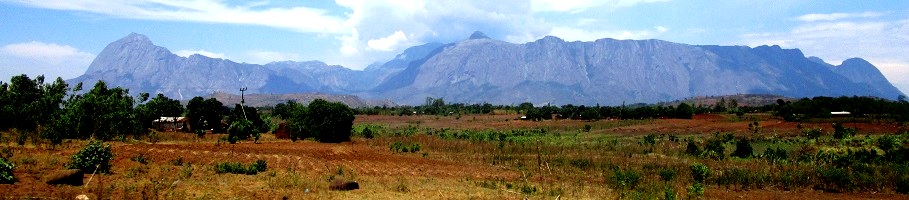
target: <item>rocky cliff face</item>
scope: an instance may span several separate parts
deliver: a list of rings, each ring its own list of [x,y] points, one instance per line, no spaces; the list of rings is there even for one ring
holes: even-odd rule
[[[873,67],[842,67],[855,64],[847,63],[832,70],[824,65],[810,60],[797,49],[783,49],[778,46],[762,46],[753,48],[742,46],[696,46],[656,40],[624,40],[602,39],[591,42],[567,42],[551,36],[527,44],[513,44],[482,37],[477,37],[443,47],[420,63],[415,63],[386,82],[395,83],[381,85],[376,91],[378,96],[385,96],[402,103],[418,104],[426,97],[440,97],[453,102],[488,102],[498,104],[517,104],[523,102],[565,104],[594,104],[617,105],[623,102],[642,102],[649,103],[674,100],[697,96],[740,94],[776,94],[794,97],[857,95],[862,96],[875,96],[892,99],[901,94]]]
[[[449,44],[431,43],[409,48],[389,62],[373,65],[361,71],[316,61],[300,62],[275,62],[264,65],[247,64],[195,55],[186,58],[175,55],[165,48],[156,46],[144,35],[132,34],[108,45],[98,56],[84,75],[70,81],[91,83],[103,79],[111,85],[129,88],[133,92],[162,93],[173,98],[186,99],[218,92],[237,93],[240,87],[248,87],[247,93],[279,94],[308,93],[354,94],[372,99],[389,99],[397,103],[420,104],[428,97],[443,98],[448,102],[511,104],[526,102],[536,103],[617,105],[623,103],[649,103],[674,100],[697,96],[741,94],[774,94],[796,97],[858,95],[894,99],[902,93],[892,86],[874,66],[862,59],[849,59],[839,66],[830,65],[817,58],[806,58],[798,49],[783,49],[778,46],[762,46],[753,48],[742,46],[697,46],[657,40],[624,40],[602,39],[591,42],[569,42],[550,36],[526,44],[514,44],[492,39],[477,31],[467,40]]]

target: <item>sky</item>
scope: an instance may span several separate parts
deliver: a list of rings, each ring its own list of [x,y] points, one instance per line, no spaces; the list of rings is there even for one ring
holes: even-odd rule
[[[94,58],[107,44],[134,32],[146,35],[156,44],[182,56],[197,54],[240,62],[262,64],[274,61],[299,61],[318,60],[360,70],[371,64],[388,61],[408,47],[431,42],[449,43],[465,39],[474,31],[481,31],[492,38],[514,43],[530,42],[548,35],[559,37],[567,41],[591,41],[602,38],[629,39],[657,39],[680,43],[703,45],[743,45],[752,47],[770,45],[801,49],[808,56],[815,56],[835,65],[848,58],[860,57],[877,66],[888,79],[904,93],[909,92],[909,3],[903,0],[858,1],[824,0],[811,1],[681,0],[538,0],[521,1],[499,0],[358,0],[302,1],[156,0],[0,0],[0,78],[26,73],[31,77],[43,74],[50,80],[56,77],[68,79],[82,75]]]

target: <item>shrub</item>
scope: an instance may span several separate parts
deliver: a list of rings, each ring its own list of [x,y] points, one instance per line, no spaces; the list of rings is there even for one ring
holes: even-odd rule
[[[631,170],[625,170],[615,169],[611,178],[613,185],[617,186],[621,189],[631,189],[636,188],[643,176],[639,173]]]
[[[901,143],[897,137],[892,135],[887,135],[879,138],[878,138],[877,142],[877,146],[882,150],[888,153],[892,150],[894,150],[898,147],[900,147]]]
[[[694,183],[694,184],[688,187],[688,193],[689,197],[700,197],[704,195],[704,188],[702,184],[703,183]]]
[[[763,154],[762,158],[772,161],[783,160],[787,160],[788,158],[788,152],[785,150],[778,147],[776,148],[767,148]]]
[[[361,132],[361,135],[365,138],[370,139],[374,138],[374,133],[369,127],[365,127]]]
[[[753,149],[751,145],[749,140],[745,138],[743,138],[736,142],[736,150],[732,153],[732,157],[733,156],[741,158],[748,158],[752,156],[753,154]]]
[[[833,123],[833,127],[834,131],[833,137],[837,139],[842,139],[852,137],[857,133],[856,129],[852,128],[848,128],[839,123]]]
[[[401,142],[395,142],[389,145],[389,150],[393,151],[394,152],[401,152],[406,153],[410,152],[415,153],[420,151],[421,147],[418,143],[414,143],[408,146]]]
[[[110,169],[111,165],[110,161],[114,156],[111,151],[110,145],[104,144],[100,141],[92,141],[71,157],[71,161],[67,167],[71,169],[80,169],[87,174],[96,171],[102,173],[108,173]]]
[[[215,168],[215,172],[220,174],[223,173],[241,174],[254,175],[260,172],[263,172],[267,170],[267,165],[266,161],[262,160],[257,160],[256,162],[251,164],[248,168],[243,164],[239,162],[228,162],[220,163],[216,164]]]
[[[236,121],[231,124],[227,131],[228,133],[228,140],[231,144],[235,144],[237,141],[242,140],[248,139],[254,132],[257,132],[251,121],[242,119]]]
[[[13,169],[15,165],[3,158],[0,158],[0,184],[11,184],[16,182],[17,180],[14,175],[13,173]]]
[[[585,124],[583,130],[585,132],[590,132],[592,128],[592,126],[588,124]]]
[[[645,136],[644,136],[641,144],[647,145],[651,145],[651,146],[656,144],[656,135],[654,134],[649,134]]]
[[[715,159],[724,159],[725,157],[725,149],[724,142],[720,140],[715,139],[709,140],[704,150],[701,155],[701,156]]]
[[[675,200],[676,198],[676,193],[672,187],[668,187],[668,185],[664,190],[664,199],[667,200]]]
[[[710,174],[710,170],[706,165],[699,163],[695,163],[689,166],[690,170],[691,168],[691,173],[693,180],[697,183],[704,183],[709,176]]]
[[[816,139],[820,137],[823,133],[822,129],[818,128],[813,128],[815,129],[803,129],[802,132],[804,136],[810,139]]]
[[[258,160],[250,166],[250,169],[259,172],[263,172],[267,170],[267,162],[264,160]]]
[[[851,191],[854,187],[852,180],[849,174],[845,169],[837,168],[828,168],[824,168],[818,169],[818,173],[823,181],[822,189],[833,191],[837,191],[841,192],[846,191]]]
[[[701,150],[694,141],[689,141],[686,148],[686,153],[690,155],[697,156],[701,154],[702,153]]]
[[[659,171],[659,175],[662,181],[663,180],[665,182],[671,182],[675,177],[677,173],[675,169],[665,168],[664,168]]]

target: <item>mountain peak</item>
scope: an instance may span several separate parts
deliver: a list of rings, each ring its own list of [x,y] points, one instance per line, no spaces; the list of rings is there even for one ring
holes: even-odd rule
[[[470,35],[469,39],[492,39],[483,33],[479,31],[475,31]]]
[[[133,43],[150,44],[154,45],[153,44],[149,38],[147,36],[133,32],[117,41],[119,42],[126,43]]]

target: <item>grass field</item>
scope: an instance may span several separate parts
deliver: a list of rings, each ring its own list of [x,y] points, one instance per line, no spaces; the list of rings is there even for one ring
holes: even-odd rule
[[[900,182],[909,172],[905,166],[885,162],[855,163],[835,168],[833,163],[823,162],[822,156],[853,149],[873,149],[877,138],[906,130],[898,124],[874,122],[845,123],[846,127],[857,128],[858,134],[850,139],[838,140],[830,136],[830,122],[798,123],[784,122],[764,114],[748,114],[741,118],[731,115],[697,115],[691,120],[672,119],[579,121],[575,120],[523,121],[516,115],[407,116],[357,116],[354,125],[355,137],[351,143],[323,144],[308,140],[295,142],[275,139],[272,134],[265,134],[260,142],[245,141],[239,144],[228,144],[220,140],[223,135],[207,135],[200,139],[189,133],[159,133],[143,138],[110,142],[115,156],[110,174],[85,175],[86,186],[61,186],[45,184],[43,180],[51,172],[64,169],[71,156],[89,142],[73,140],[53,148],[36,139],[19,146],[13,133],[3,133],[0,145],[16,166],[14,173],[19,181],[14,184],[0,184],[0,196],[7,198],[50,198],[71,199],[83,193],[93,199],[348,199],[662,199],[669,197],[679,199],[700,198],[715,199],[909,199],[907,195],[898,192]],[[729,155],[736,149],[735,141],[722,141],[723,159],[685,153],[688,142],[693,140],[702,150],[709,141],[724,138],[749,138],[756,157],[738,158]],[[267,170],[254,175],[216,173],[215,165],[226,162],[252,163],[257,160],[267,161]],[[689,166],[699,162],[710,168],[703,196],[689,190],[694,182]],[[361,189],[350,191],[329,191],[328,186],[332,179],[354,180],[360,184]],[[788,159],[769,159],[761,155],[768,149],[784,149]],[[820,127],[826,134],[818,138],[806,138],[801,130]],[[374,133],[374,138],[360,137],[365,127]],[[899,144],[905,147],[909,138],[904,133]],[[757,128],[748,126],[758,121]]]

